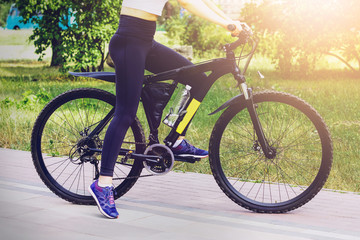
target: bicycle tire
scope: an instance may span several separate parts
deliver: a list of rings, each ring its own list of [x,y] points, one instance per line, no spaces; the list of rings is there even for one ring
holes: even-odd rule
[[[82,88],[68,91],[58,96],[46,105],[39,115],[34,124],[31,141],[31,152],[34,165],[38,174],[47,187],[59,197],[75,204],[94,205],[95,201],[88,192],[87,188],[93,181],[96,177],[96,171],[99,171],[100,162],[96,159],[101,155],[95,153],[88,157],[91,161],[81,161],[79,156],[77,160],[76,158],[79,150],[79,146],[85,146],[98,148],[102,148],[102,139],[105,134],[107,127],[102,130],[98,137],[86,143],[80,142],[115,105],[115,96],[108,92],[99,89],[89,88]],[[113,181],[114,189],[114,198],[116,199],[123,195],[130,190],[137,180],[143,168],[142,161],[133,161],[126,165],[120,164],[118,158],[114,173],[114,178],[126,178]],[[129,129],[125,138],[123,145],[132,145],[127,149],[132,149],[134,152],[143,153],[145,149],[145,137],[140,121],[136,118]],[[131,142],[125,143],[129,137]]]
[[[266,213],[283,213],[296,209],[309,201],[321,190],[327,179],[331,169],[333,148],[330,134],[326,125],[316,110],[303,100],[289,94],[269,91],[253,94],[254,103],[266,138],[271,147],[276,148],[276,157],[270,160],[265,157],[257,140],[249,114],[245,105],[245,100],[242,95],[228,108],[222,114],[217,121],[213,129],[209,145],[209,159],[212,172],[217,183],[225,194],[238,205],[255,212]]]

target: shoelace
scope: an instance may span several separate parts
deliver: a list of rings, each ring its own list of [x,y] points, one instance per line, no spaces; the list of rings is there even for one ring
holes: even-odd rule
[[[195,153],[196,152],[196,148],[188,142],[185,140],[184,141],[186,145],[189,149],[189,150],[191,153]]]
[[[109,202],[110,205],[115,205],[113,193],[113,189],[112,188],[108,188],[108,187],[106,188],[107,192],[106,196],[107,202]]]

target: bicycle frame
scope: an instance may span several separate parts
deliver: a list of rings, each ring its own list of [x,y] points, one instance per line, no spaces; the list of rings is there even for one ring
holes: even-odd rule
[[[324,185],[329,175],[332,163],[333,150],[330,132],[320,114],[310,105],[303,100],[290,94],[274,91],[261,91],[253,94],[252,89],[248,87],[244,76],[258,43],[250,42],[242,47],[240,57],[234,57],[234,49],[247,41],[252,32],[244,33],[236,42],[225,45],[226,58],[220,58],[194,65],[156,74],[145,76],[141,99],[149,127],[152,131],[146,141],[141,122],[136,117],[124,139],[122,149],[116,150],[116,164],[113,175],[114,199],[123,196],[136,182],[140,177],[157,176],[169,173],[174,168],[174,161],[194,163],[201,159],[187,153],[181,157],[171,149],[173,142],[188,125],[212,85],[223,75],[231,73],[237,82],[240,93],[223,104],[210,114],[222,111],[212,129],[208,150],[210,170],[220,188],[232,201],[254,212],[273,213],[282,213],[296,209],[311,200]],[[38,174],[47,187],[58,196],[69,202],[80,204],[95,204],[93,197],[87,193],[86,187],[100,176],[100,165],[105,131],[114,114],[116,97],[110,92],[95,88],[79,88],[67,91],[54,98],[43,109],[35,121],[31,137],[31,152],[34,165]],[[163,118],[163,111],[169,101],[180,78],[182,84],[196,85],[186,95],[186,105],[182,106],[174,128],[173,113],[178,111],[170,111],[167,116],[172,127],[168,130],[169,134],[165,139],[165,144],[159,144],[159,140],[151,138],[158,135],[158,128]],[[76,76],[90,77],[115,83],[115,72],[93,72],[91,73],[70,73]],[[202,84],[186,79],[200,75]],[[172,83],[159,81],[172,79]],[[142,173],[145,167],[149,174]],[[240,68],[238,61],[243,60]]]
[[[246,85],[246,80],[244,75],[247,70],[258,44],[258,41],[251,39],[253,42],[252,49],[242,70],[242,72],[236,62],[236,58],[233,50],[238,46],[245,43],[239,39],[236,42],[223,46],[226,53],[226,58],[219,58],[204,62],[194,65],[186,66],[168,71],[145,76],[144,84],[147,84],[175,79],[180,76],[185,77],[192,74],[211,72],[206,78],[200,89],[200,87],[193,87],[190,92],[190,99],[187,104],[186,109],[187,111],[185,115],[179,118],[170,132],[164,141],[166,145],[171,147],[190,123],[202,101],[214,83],[225,74],[232,73],[236,81],[238,82],[237,87],[239,87],[247,104],[247,108],[251,117],[258,140],[263,151],[269,159],[273,154],[266,140],[253,103],[252,96],[252,89]],[[119,154],[131,158],[154,162],[159,161],[159,157],[133,153],[131,150],[121,149]],[[112,109],[109,113],[87,137],[91,138],[101,131],[111,119],[113,115],[114,109]],[[232,102],[241,95],[239,95],[225,103],[209,115],[213,114],[226,108],[231,105]],[[149,124],[150,132],[157,130],[150,124]],[[91,149],[92,151],[101,152],[99,149]],[[184,159],[179,158],[175,160],[183,161]]]

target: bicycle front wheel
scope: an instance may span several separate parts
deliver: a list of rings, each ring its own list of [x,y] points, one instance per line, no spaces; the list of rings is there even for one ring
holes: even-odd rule
[[[265,157],[258,140],[251,120],[244,101],[238,101],[223,112],[215,125],[211,136],[209,149],[210,163],[213,174],[218,184],[227,196],[239,205],[256,212],[273,213],[282,213],[298,208],[310,200],[318,193],[325,183],[330,171],[332,163],[332,145],[329,131],[320,115],[308,104],[302,100],[289,94],[274,92],[262,92],[253,95],[255,107],[266,138],[271,148],[275,150],[276,157],[270,159]]]
[[[108,92],[98,89],[83,88],[85,89],[79,89],[71,90],[60,95],[51,101],[42,111],[36,121],[33,129],[31,143],[31,148],[34,165],[39,175],[48,188],[60,197],[70,202],[78,204],[95,204],[95,201],[87,190],[88,186],[99,176],[101,153],[90,149],[102,149],[103,141],[107,126],[90,139],[88,136],[114,107],[115,103],[115,96]],[[113,185],[114,185],[114,197],[118,198],[127,192],[135,183],[142,170],[142,161],[129,160],[125,162],[119,157],[115,165]],[[143,153],[145,148],[145,137],[139,120],[136,118],[126,134],[122,147],[138,153]]]

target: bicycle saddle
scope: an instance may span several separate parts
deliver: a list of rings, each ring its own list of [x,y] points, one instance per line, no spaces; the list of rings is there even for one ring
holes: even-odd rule
[[[88,77],[97,79],[102,80],[109,82],[115,82],[115,72],[70,72],[68,73],[74,76],[81,77]]]

